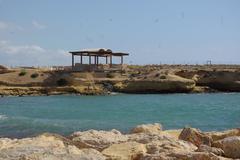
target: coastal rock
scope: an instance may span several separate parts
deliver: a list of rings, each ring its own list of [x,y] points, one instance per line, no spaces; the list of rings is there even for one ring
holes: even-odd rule
[[[132,133],[158,133],[162,131],[162,127],[161,124],[157,123],[153,123],[155,124],[145,124],[139,125],[132,129],[131,132]]]
[[[128,141],[133,141],[144,144],[150,143],[154,141],[162,141],[168,139],[169,139],[173,138],[167,135],[158,134],[142,133],[138,133],[136,134],[131,134],[127,135],[128,137]]]
[[[142,155],[146,153],[146,148],[144,144],[142,144],[135,142],[124,142],[126,143],[114,144],[102,151],[102,154],[108,158],[108,159],[113,160],[136,160],[143,156]]]
[[[116,91],[130,93],[170,93],[189,92],[193,90],[195,86],[195,81],[193,80],[183,78],[175,75],[172,75],[168,74],[170,75],[166,75],[158,77],[150,77],[152,76],[145,77],[138,79],[128,80],[128,81],[116,83],[114,86],[114,90]]]
[[[197,149],[198,148],[194,145],[188,142],[183,141],[179,140],[175,141],[177,140],[170,139],[166,139],[161,141],[156,141],[146,144],[147,152],[149,154],[166,154],[180,152],[191,152]]]
[[[211,146],[212,140],[213,139],[209,136],[203,133],[199,130],[194,128],[184,128],[180,135],[179,134],[179,139],[190,142],[194,144],[199,147],[201,144],[205,144],[206,145]]]
[[[232,158],[240,158],[240,136],[234,136],[232,137],[228,137],[218,141],[215,141],[213,144],[214,147],[220,148],[224,151],[224,155],[227,157]]]
[[[112,144],[118,143],[125,142],[129,139],[128,138],[126,135],[122,135],[121,132],[118,131],[114,129],[110,131],[102,131],[92,130],[81,132],[75,132],[69,137],[78,148],[93,148],[98,150],[101,151],[106,148],[110,146]]]
[[[60,136],[59,136],[47,134],[45,134],[32,138],[16,139],[0,138],[0,159],[3,160],[11,160],[15,159],[28,160],[47,160],[45,159],[57,160],[61,159],[68,160],[78,160],[80,159],[91,160],[95,159],[104,160],[105,158],[101,153],[96,150],[92,149],[85,149],[81,150],[74,146],[67,143],[71,143],[70,142],[66,140],[66,141],[63,140],[66,139]]]
[[[207,152],[191,152],[187,153],[182,152],[178,153],[173,153],[168,155],[171,159],[182,160],[230,160],[230,159],[215,155],[215,154]],[[170,159],[165,159],[168,160]]]
[[[177,140],[178,139],[180,134],[181,134],[182,130],[183,129],[178,129],[174,130],[165,130],[161,132],[161,135],[166,135],[171,137]]]
[[[208,146],[206,145],[200,145],[196,151],[197,152],[205,152],[214,153],[216,155],[220,156],[224,155],[224,151],[222,149]]]
[[[207,132],[206,134],[210,136],[211,138],[212,136],[213,141],[215,141],[223,139],[229,137],[236,136],[240,136],[240,128],[235,128],[237,129],[233,129],[220,132],[215,132],[217,131],[211,132]]]

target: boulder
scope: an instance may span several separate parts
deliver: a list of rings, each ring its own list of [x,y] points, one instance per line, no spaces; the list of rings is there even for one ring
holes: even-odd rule
[[[232,137],[228,137],[218,141],[215,141],[213,144],[214,147],[220,148],[224,151],[224,155],[227,157],[232,158],[240,158],[240,136],[234,136]]]
[[[199,130],[194,128],[184,128],[179,136],[179,139],[190,142],[194,144],[199,147],[202,144],[206,145],[211,146],[212,140],[213,139],[209,136],[205,134]]]
[[[216,155],[220,156],[224,155],[224,151],[222,149],[208,146],[206,145],[200,145],[196,151],[197,152],[205,152],[214,153]]]
[[[150,143],[146,144],[147,152],[149,154],[167,154],[171,153],[186,152],[191,152],[197,149],[198,148],[194,145],[188,142],[183,141],[179,140],[176,141],[171,139],[167,139],[162,141],[157,141]]]
[[[61,159],[68,160],[76,160],[80,159],[91,160],[95,159],[104,160],[105,158],[101,153],[96,150],[92,149],[85,149],[81,150],[74,146],[69,144],[71,142],[63,140],[66,139],[60,136],[59,136],[47,134],[45,134],[32,138],[16,139],[0,138],[0,160],[11,160],[15,159],[28,160],[48,160],[46,159],[57,160]]]
[[[157,123],[153,123],[155,124],[145,124],[139,125],[132,129],[131,132],[132,133],[158,133],[162,131],[162,127],[161,124]]]
[[[220,132],[215,132],[217,131],[211,132],[210,132],[205,133],[210,136],[211,138],[212,136],[213,141],[215,141],[223,139],[227,137],[238,136],[240,136],[240,128],[235,128],[237,129],[233,129]]]
[[[181,160],[228,160],[228,158],[223,158],[225,157],[218,156],[212,153],[206,152],[191,152],[187,153],[182,152],[178,153],[173,153],[168,155],[168,157],[171,157],[172,159]]]
[[[110,146],[112,144],[118,143],[125,142],[129,139],[128,138],[126,135],[122,135],[119,131],[112,129],[114,130],[108,131],[104,131],[90,130],[82,132],[75,132],[69,137],[78,148],[93,148],[98,150],[101,151],[106,148]]]
[[[178,129],[174,130],[165,130],[161,132],[161,135],[164,135],[169,136],[175,139],[178,139],[180,134],[181,134],[182,130],[183,129]]]
[[[126,143],[114,144],[102,151],[102,154],[108,158],[108,159],[121,160],[136,160],[143,156],[146,152],[147,151],[145,146],[146,145],[135,142],[124,142]]]
[[[144,144],[150,143],[156,141],[162,141],[166,139],[171,139],[173,138],[167,135],[161,134],[150,134],[142,133],[138,133],[136,134],[131,134],[127,135],[128,137],[128,141],[133,141]]]

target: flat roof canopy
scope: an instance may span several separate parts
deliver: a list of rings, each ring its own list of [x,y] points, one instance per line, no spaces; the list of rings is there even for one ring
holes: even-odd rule
[[[102,49],[86,49],[79,51],[70,51],[69,53],[73,54],[71,55],[87,56],[97,56],[101,57],[116,56],[128,56],[129,54],[130,53],[115,52],[111,52],[113,51],[109,49],[105,49],[101,48]]]

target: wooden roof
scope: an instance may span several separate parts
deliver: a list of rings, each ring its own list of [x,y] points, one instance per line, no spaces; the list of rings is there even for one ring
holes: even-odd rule
[[[84,49],[80,51],[70,51],[69,53],[73,54],[74,55],[90,56],[104,56],[102,57],[111,56],[128,56],[129,54],[130,53],[115,52],[115,53],[111,51],[113,50],[109,49],[101,48],[99,49]]]

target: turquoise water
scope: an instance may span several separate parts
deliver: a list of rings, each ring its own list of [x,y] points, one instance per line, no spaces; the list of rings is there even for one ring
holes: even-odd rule
[[[170,94],[162,95],[154,94],[144,95],[121,94],[110,96],[76,96],[72,95],[64,96],[50,96],[28,97],[6,97],[0,98],[0,136],[9,137],[23,137],[35,135],[44,132],[53,132],[67,135],[74,131],[92,129],[102,129],[106,130],[115,128],[123,132],[126,132],[133,127],[138,124],[159,122],[163,125],[165,129],[183,128],[185,125],[199,128],[202,130],[220,130],[237,127],[240,127],[240,93],[225,94],[218,94]]]

